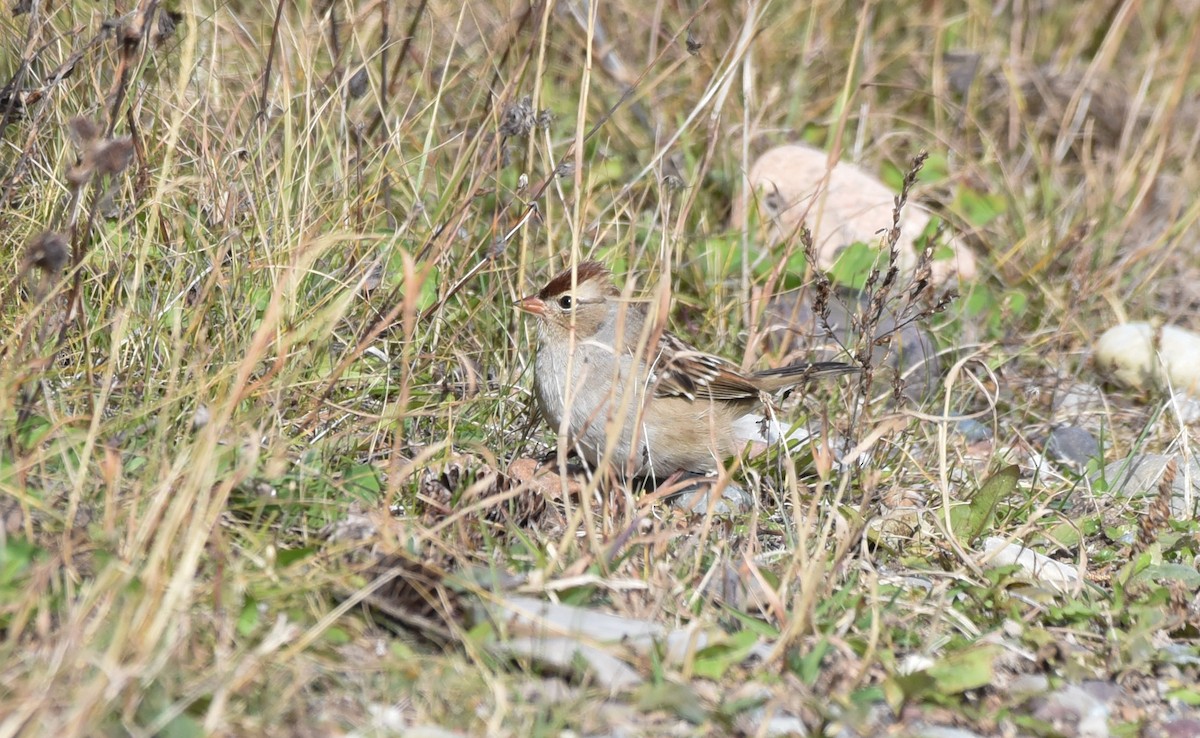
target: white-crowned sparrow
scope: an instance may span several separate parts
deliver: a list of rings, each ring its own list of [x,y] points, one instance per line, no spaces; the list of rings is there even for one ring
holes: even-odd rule
[[[538,350],[535,362],[535,393],[542,415],[553,428],[594,467],[606,462],[635,475],[663,478],[677,471],[709,472],[752,442],[777,442],[786,428],[762,415],[772,392],[815,378],[857,371],[857,367],[835,362],[801,364],[747,373],[726,359],[697,350],[649,320],[649,303],[623,299],[613,284],[608,268],[589,260],[559,274],[537,293],[520,300],[516,306],[538,318]]]

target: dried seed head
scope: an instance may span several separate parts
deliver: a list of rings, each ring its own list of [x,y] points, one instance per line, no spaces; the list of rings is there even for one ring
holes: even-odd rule
[[[53,274],[61,271],[68,261],[69,249],[66,238],[61,234],[50,231],[46,231],[35,236],[26,247],[25,261],[27,265],[41,270],[49,274]]]
[[[176,11],[160,9],[156,16],[156,27],[152,35],[152,43],[157,47],[171,38],[175,34],[178,24],[183,20],[183,14]]]
[[[131,137],[127,136],[121,138],[108,140],[97,147],[94,156],[95,167],[99,173],[111,176],[117,174],[125,169],[132,159],[134,149]]]
[[[141,41],[143,36],[146,14],[136,11],[126,15],[122,20],[120,27],[120,40],[123,47],[127,50],[131,50],[137,46]]]
[[[82,117],[77,117],[68,122],[68,130],[73,142],[81,151],[85,151],[100,137],[102,129],[100,125],[88,118]]]
[[[1139,553],[1143,552],[1158,539],[1160,533],[1168,528],[1171,520],[1171,501],[1173,497],[1173,486],[1177,473],[1177,459],[1171,458],[1166,465],[1158,482],[1158,494],[1151,503],[1149,510],[1143,515],[1139,522],[1139,528],[1134,550]]]
[[[80,187],[89,181],[93,172],[93,166],[90,157],[86,157],[77,164],[67,167],[66,176],[69,183],[76,188]]]
[[[508,107],[505,111],[499,129],[501,134],[508,137],[524,137],[531,131],[538,122],[533,109],[530,96],[524,96],[519,102]]]
[[[367,69],[364,67],[358,70],[349,80],[347,86],[347,94],[350,99],[356,99],[360,98],[367,92],[369,80]]]

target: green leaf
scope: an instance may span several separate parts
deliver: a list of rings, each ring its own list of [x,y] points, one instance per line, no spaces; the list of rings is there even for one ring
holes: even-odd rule
[[[987,644],[973,646],[945,655],[926,669],[891,676],[883,683],[885,698],[892,710],[897,710],[907,702],[934,695],[941,696],[955,695],[972,689],[977,689],[992,683],[994,677],[993,664],[1002,651],[999,646]]]
[[[994,220],[1006,211],[1007,203],[1000,194],[992,195],[978,192],[964,187],[957,192],[952,208],[956,212],[962,213],[966,220],[972,225],[978,227],[984,226]]]
[[[870,246],[862,242],[852,244],[841,251],[829,272],[829,276],[834,283],[854,289],[862,289],[866,282],[869,275],[883,257],[883,252],[880,248]]]
[[[949,165],[947,155],[941,152],[930,151],[918,175],[918,181],[922,183],[933,184],[939,183],[945,181],[949,176]]]
[[[782,279],[781,289],[796,289],[802,287],[808,270],[806,257],[803,251],[798,250],[788,255]],[[766,276],[777,265],[770,260],[763,260],[758,268],[759,276]]]
[[[39,415],[28,417],[18,430],[18,438],[23,446],[31,447],[41,444],[53,431],[55,426],[45,418]]]
[[[1200,692],[1193,688],[1183,688],[1169,691],[1166,696],[1167,700],[1177,701],[1190,706],[1200,706]]]
[[[977,317],[993,312],[999,304],[993,292],[984,285],[979,285],[967,292],[964,306],[967,317]]]
[[[1191,566],[1167,563],[1148,566],[1137,573],[1131,578],[1130,582],[1163,582],[1176,581],[1180,583],[1186,588],[1193,591],[1200,589],[1200,571]]]
[[[958,505],[952,508],[949,515],[953,534],[964,545],[970,544],[992,527],[999,502],[1015,490],[1019,479],[1019,468],[1015,465],[1009,465],[990,476],[965,504]]]
[[[1051,541],[1064,548],[1070,549],[1076,547],[1085,536],[1093,536],[1100,528],[1098,517],[1093,516],[1079,520],[1075,520],[1058,524],[1049,530],[1045,535]]]
[[[314,547],[302,547],[290,549],[278,549],[276,553],[276,562],[279,567],[284,568],[309,557],[316,553],[317,549]]]
[[[948,244],[939,244],[935,246],[932,258],[934,262],[941,261],[949,261],[956,258],[957,254],[953,247]]]
[[[1006,303],[1013,316],[1023,316],[1026,312],[1029,300],[1028,296],[1024,291],[1018,290],[1011,290],[1006,295]]]
[[[749,629],[737,633],[722,642],[705,647],[696,653],[694,661],[694,673],[698,676],[715,680],[720,679],[730,667],[742,663],[759,641],[759,635]]]
[[[467,640],[472,643],[477,644],[484,644],[494,640],[497,636],[496,631],[491,622],[487,620],[482,620],[466,632]]]
[[[791,664],[792,671],[806,684],[811,685],[815,683],[820,673],[820,666],[824,657],[829,651],[831,647],[827,638],[823,638],[807,650],[796,661]]]
[[[391,655],[403,661],[409,661],[416,662],[418,658],[418,653],[409,645],[400,639],[396,639],[389,642],[388,648]]]
[[[942,694],[956,694],[991,684],[994,678],[993,667],[995,660],[1002,650],[999,646],[987,644],[967,648],[940,659],[926,671],[936,682],[938,692]]]
[[[671,682],[663,682],[655,684],[646,684],[637,690],[637,706],[641,711],[666,710],[694,724],[702,723],[708,716],[695,692],[687,686]]]
[[[725,605],[724,611],[736,619],[745,628],[753,631],[763,638],[768,639],[775,639],[779,637],[779,630],[774,626],[754,616],[732,608]]]
[[[22,578],[40,550],[37,546],[22,539],[14,538],[5,541],[0,547],[0,586],[7,586]]]
[[[186,714],[180,714],[171,719],[158,734],[164,738],[200,738],[209,734],[197,720]]]
[[[260,626],[260,615],[258,603],[254,598],[247,597],[240,612],[235,626],[238,634],[244,637],[250,636]]]
[[[884,162],[880,167],[880,179],[889,189],[898,194],[902,188],[905,175],[905,171],[901,170],[898,166],[890,162]]]
[[[371,464],[357,463],[349,465],[343,472],[343,487],[349,493],[360,499],[367,501],[376,501],[382,492],[382,487],[377,470]]]
[[[925,670],[895,675],[886,680],[883,685],[885,699],[893,711],[899,711],[905,702],[919,698],[933,691],[935,684],[934,680]]]

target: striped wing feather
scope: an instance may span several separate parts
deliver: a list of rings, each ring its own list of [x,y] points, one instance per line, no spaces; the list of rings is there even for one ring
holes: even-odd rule
[[[652,378],[656,397],[682,397],[694,401],[698,395],[707,399],[731,401],[759,398],[759,389],[751,380],[741,373],[737,365],[725,359],[702,352],[687,344],[672,334],[664,333],[660,346],[660,356],[668,357],[662,365],[656,366]]]
[[[655,366],[650,378],[656,397],[682,397],[693,401],[699,396],[707,399],[725,401],[742,401],[759,399],[763,391],[772,391],[804,382],[812,378],[856,372],[860,369],[852,365],[834,361],[796,364],[745,374],[733,362],[698,350],[668,332],[663,334],[660,344],[660,357],[661,365]]]

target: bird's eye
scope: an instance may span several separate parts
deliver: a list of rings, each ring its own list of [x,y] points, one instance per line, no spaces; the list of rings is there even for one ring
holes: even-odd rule
[[[562,309],[566,310],[570,310],[572,306],[573,302],[571,295],[564,295],[559,298],[558,303]]]

